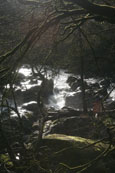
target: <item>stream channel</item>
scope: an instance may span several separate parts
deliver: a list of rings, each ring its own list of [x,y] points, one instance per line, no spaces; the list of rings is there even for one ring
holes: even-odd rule
[[[57,74],[54,75],[53,76],[51,70],[47,71],[47,78],[50,79],[50,78],[53,79],[54,85],[53,91],[53,95],[50,95],[46,104],[47,109],[56,110],[60,110],[64,108],[65,107],[70,107],[73,109],[78,110],[82,110],[82,97],[81,90],[80,86],[73,90],[72,88],[67,81],[70,76],[78,78],[80,77],[72,74],[68,73],[64,70],[60,69]],[[22,76],[22,79],[20,83],[16,85],[15,84],[16,101],[17,99],[18,108],[18,112],[19,110],[21,116],[25,115],[25,113],[27,113],[32,112],[32,108],[33,109],[36,109],[37,103],[36,98],[35,100],[31,93],[39,89],[37,87],[41,85],[41,81],[37,78],[33,78],[33,76],[31,68],[29,66],[25,65],[19,69],[19,74],[23,75]],[[93,105],[92,105],[94,97],[94,93],[91,93],[91,88],[94,89],[96,83],[100,85],[99,87],[101,88],[101,81],[103,80],[102,78],[100,79],[88,78],[90,79],[85,79],[85,81],[87,84],[87,86],[91,86],[92,87],[86,87],[86,92],[87,102],[89,110],[91,110]],[[106,100],[105,104],[110,104],[110,103],[115,101],[115,89],[113,89],[113,90],[109,96]],[[107,93],[109,93],[112,87],[111,85],[110,85],[107,90]],[[11,106],[14,106],[12,100],[13,99],[10,100]],[[12,112],[12,116],[16,116],[16,112],[15,114],[13,110]]]

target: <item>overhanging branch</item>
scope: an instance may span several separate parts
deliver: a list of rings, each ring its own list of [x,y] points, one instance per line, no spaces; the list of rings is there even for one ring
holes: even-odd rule
[[[73,2],[73,3],[78,5],[88,11],[89,13],[94,14],[95,14],[105,17],[106,20],[111,23],[115,23],[115,7],[113,6],[106,5],[102,5],[96,4],[89,2],[89,0],[65,0],[68,2]]]
[[[39,5],[39,1],[31,0],[18,0],[19,3],[26,5],[35,5],[33,6]]]
[[[28,33],[22,41],[23,42],[21,42],[15,47],[13,47],[15,48],[11,50],[4,54],[5,55],[0,56],[0,64],[2,62],[8,57],[12,55],[20,48],[24,45],[34,32],[37,28],[36,27],[34,28],[28,32]]]

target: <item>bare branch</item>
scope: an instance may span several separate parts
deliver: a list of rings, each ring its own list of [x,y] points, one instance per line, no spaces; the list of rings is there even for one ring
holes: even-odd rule
[[[18,0],[19,3],[26,5],[35,5],[33,6],[39,5],[40,2],[35,0]]]
[[[31,36],[37,28],[36,27],[34,28],[28,32],[28,33],[22,41],[15,47],[13,47],[15,48],[11,50],[4,54],[5,55],[0,56],[0,64],[2,62],[8,57],[14,54],[18,49],[22,47]]]
[[[89,2],[89,0],[65,0],[68,2],[73,2],[73,3],[78,5],[86,10],[90,13],[93,14],[91,13],[95,14],[105,17],[106,20],[111,23],[115,23],[115,7],[113,6],[106,5],[102,5],[96,4]]]

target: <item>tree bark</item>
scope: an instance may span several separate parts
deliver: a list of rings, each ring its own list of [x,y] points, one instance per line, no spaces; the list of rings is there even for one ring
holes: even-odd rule
[[[80,74],[81,79],[81,83],[82,95],[83,111],[85,113],[87,113],[87,109],[86,96],[85,92],[84,79],[84,58],[85,57],[81,56],[81,76]]]
[[[82,96],[83,112],[86,113],[87,113],[87,107],[86,96],[85,91],[84,78],[84,55],[81,55],[81,59],[80,64],[81,68],[80,66],[81,70],[80,76],[81,80],[81,84]],[[81,33],[79,28],[79,40],[81,51],[83,51],[83,47]]]

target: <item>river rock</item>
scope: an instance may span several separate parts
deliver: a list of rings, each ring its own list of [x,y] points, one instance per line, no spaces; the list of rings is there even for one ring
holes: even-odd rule
[[[77,81],[76,81],[71,84],[71,88],[74,92],[79,86],[80,88],[80,83]]]
[[[28,103],[26,104],[25,104],[21,107],[23,108],[30,111],[35,112],[37,111],[38,107],[37,103]]]
[[[98,173],[103,173],[107,172],[107,169],[108,168],[114,166],[114,164],[108,164],[108,162],[110,158],[105,162],[105,158],[101,158],[101,161],[96,162],[96,164],[91,164],[92,161],[96,161],[94,159],[100,155],[108,146],[107,144],[101,143],[101,142],[96,145],[94,145],[92,144],[96,141],[85,138],[69,136],[68,135],[52,134],[54,135],[49,135],[43,138],[40,149],[38,150],[39,152],[38,158],[41,160],[45,170],[49,170],[48,169],[52,170],[52,172],[55,172],[56,169],[60,173],[80,172],[82,172],[79,170],[83,170],[85,165],[87,166],[87,168],[84,172],[93,173],[91,172],[95,173],[100,172]],[[106,168],[107,164],[109,167]],[[91,147],[86,147],[89,146]]]
[[[72,96],[70,96],[66,97],[66,100],[65,104],[67,107],[71,107],[77,109],[82,109],[82,98],[81,100],[82,96],[81,92],[80,92],[78,93],[77,93]]]
[[[95,82],[97,83],[94,83],[89,85],[91,89],[99,89],[100,87],[99,83]]]
[[[30,84],[37,84],[37,79],[31,79],[30,82]]]
[[[110,83],[110,79],[106,78],[108,79],[103,79],[100,81],[100,85],[101,85],[106,88],[108,88],[109,87],[111,82]]]
[[[78,80],[77,77],[69,76],[66,82],[71,86],[72,83]]]
[[[105,87],[103,88],[98,89],[93,93],[97,96],[102,97],[106,97],[108,93],[107,94],[107,89]]]
[[[82,110],[83,107],[82,102],[82,92],[78,92],[76,93],[72,96],[70,96],[66,97],[66,100],[65,105],[68,107],[70,107],[74,109],[78,109]],[[88,90],[86,90],[86,100],[88,108],[92,108],[93,104],[93,97],[92,93]]]
[[[84,114],[82,113],[84,112],[79,112],[79,115],[74,112],[73,117],[72,115],[70,116],[60,117],[62,116],[57,117],[57,119],[53,120],[52,121],[49,126],[49,130],[45,131],[45,135],[48,134],[54,134],[54,133],[70,135],[77,136],[79,136],[87,138],[96,139],[100,139],[104,137],[107,137],[108,135],[106,130],[106,126],[98,119],[93,119],[93,112],[88,113],[88,115]],[[100,123],[100,125],[97,129],[97,126],[94,126],[94,122],[96,124]],[[47,128],[48,130],[48,127]]]
[[[82,85],[81,79],[78,79],[78,80],[72,83],[71,86],[71,88],[74,92],[77,88],[78,90],[78,86],[80,90]],[[84,81],[84,85],[85,89],[89,89],[91,87],[86,83],[88,82]]]
[[[23,99],[24,104],[26,102],[32,101],[36,101],[37,99],[38,90],[40,90],[40,86],[35,86],[33,87],[32,87],[29,89],[25,91],[22,91]]]
[[[15,82],[15,85],[20,86],[21,86],[21,81],[22,83],[25,79],[25,77],[22,73],[18,73],[16,78],[14,82]]]

